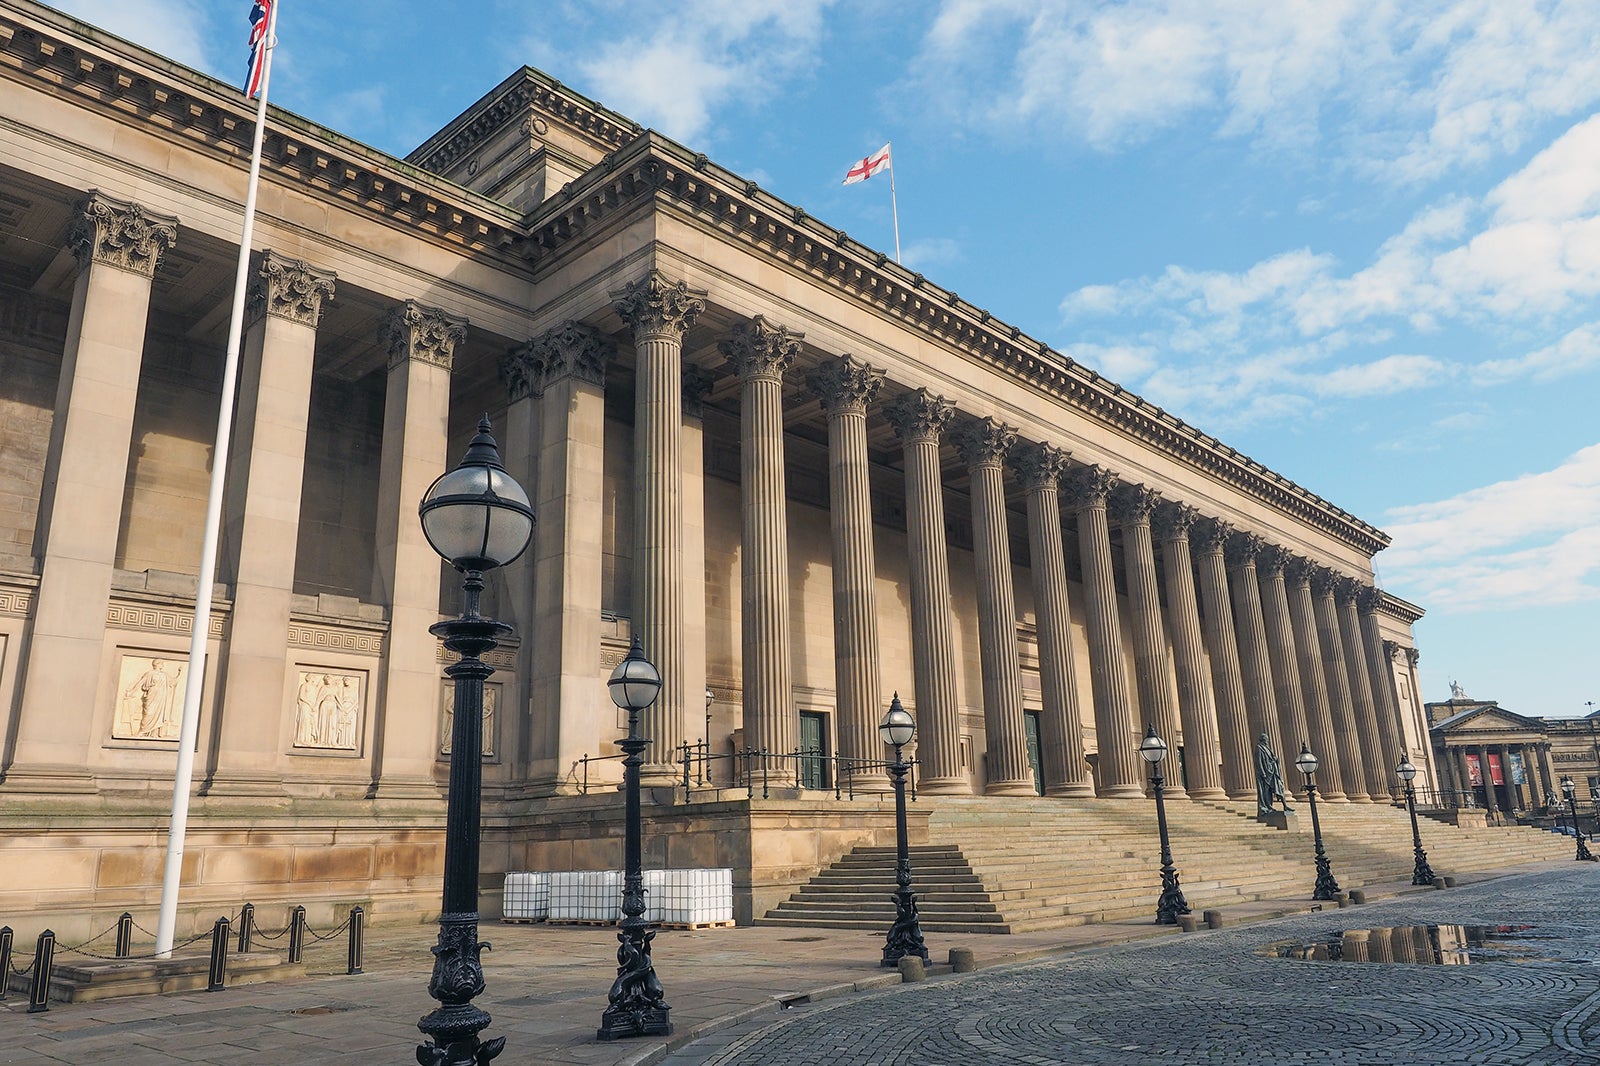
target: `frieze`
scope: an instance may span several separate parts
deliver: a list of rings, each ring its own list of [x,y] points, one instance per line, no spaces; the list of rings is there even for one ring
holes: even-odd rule
[[[497,670],[515,671],[517,651],[515,647],[502,646],[478,656],[483,662]],[[459,661],[460,655],[445,649],[442,643],[437,646],[436,658],[439,663],[449,665]],[[618,662],[622,661],[619,655]]]
[[[166,634],[188,637],[193,631],[193,608],[134,603],[120,600],[113,600],[108,603],[106,621],[108,628]],[[209,620],[208,633],[211,638],[222,637],[228,607],[214,604]]]
[[[165,251],[176,243],[178,220],[174,217],[150,213],[140,204],[116,200],[93,189],[77,209],[76,217],[66,240],[82,267],[92,261],[152,278]]]
[[[377,657],[382,651],[384,630],[359,629],[302,619],[291,619],[288,637],[288,647],[307,650]]]
[[[32,591],[27,589],[0,587],[0,615],[7,615],[21,617],[26,617],[31,613],[32,605]]]

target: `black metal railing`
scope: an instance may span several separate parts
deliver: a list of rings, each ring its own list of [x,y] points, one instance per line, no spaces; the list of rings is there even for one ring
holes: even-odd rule
[[[801,750],[776,754],[759,748],[712,754],[704,740],[684,743],[677,748],[674,763],[680,768],[677,783],[691,799],[696,791],[747,788],[753,797],[770,798],[772,787],[801,787],[812,791],[833,792],[835,800],[854,799],[860,796],[883,796],[890,793],[887,761],[850,758]],[[586,754],[575,761],[567,779],[582,795],[594,788],[615,789],[617,781],[591,779],[590,764],[617,761],[621,756],[590,756]],[[916,801],[916,761],[912,759],[908,787],[910,798]]]

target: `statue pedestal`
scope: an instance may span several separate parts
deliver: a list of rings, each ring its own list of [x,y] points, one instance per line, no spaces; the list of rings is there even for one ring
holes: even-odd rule
[[[1258,813],[1257,818],[1258,822],[1272,826],[1278,829],[1293,833],[1301,832],[1296,812],[1290,811],[1275,810],[1268,813]]]

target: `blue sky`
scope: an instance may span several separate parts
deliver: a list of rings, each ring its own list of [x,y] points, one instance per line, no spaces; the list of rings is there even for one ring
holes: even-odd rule
[[[1594,671],[1600,580],[1600,3],[1485,0],[1084,0],[931,0],[921,3],[755,0],[430,3],[282,0],[272,101],[401,156],[524,62],[688,145],[868,243],[893,251],[887,181],[840,186],[847,164],[893,139],[905,263],[1391,533],[1395,544],[1376,558],[1382,584],[1430,612],[1417,628],[1425,698],[1446,699],[1450,681],[1526,714],[1576,715],[1600,695]],[[78,0],[59,7],[210,73],[236,81],[243,75],[246,0]]]

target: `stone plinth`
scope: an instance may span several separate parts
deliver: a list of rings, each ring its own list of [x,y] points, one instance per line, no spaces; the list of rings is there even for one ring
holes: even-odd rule
[[[1268,813],[1258,813],[1256,820],[1263,824],[1270,825],[1278,829],[1293,833],[1301,832],[1297,813],[1290,811],[1275,811]]]

